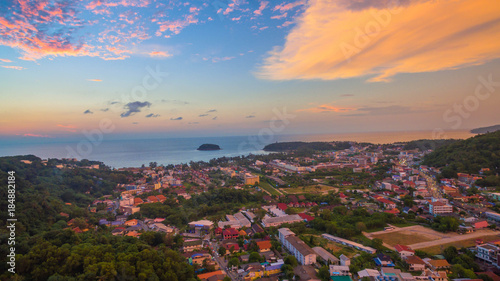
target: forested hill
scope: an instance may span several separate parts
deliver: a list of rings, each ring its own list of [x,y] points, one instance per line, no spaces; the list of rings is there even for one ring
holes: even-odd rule
[[[98,162],[85,161],[66,161],[53,159],[43,162],[39,157],[29,156],[0,157],[0,237],[0,253],[2,257],[0,265],[0,280],[194,280],[194,270],[176,250],[180,245],[178,241],[165,241],[162,236],[152,232],[142,235],[140,239],[110,235],[110,231],[101,227],[95,228],[102,215],[89,212],[87,206],[94,200],[105,194],[113,194],[113,189],[117,183],[124,183],[134,180],[134,176],[125,172],[112,171]],[[9,230],[5,225],[8,218],[8,203],[15,203],[15,244],[11,244]],[[15,248],[15,275],[8,272],[11,268],[5,260],[10,251],[11,247]],[[8,184],[15,181],[16,198],[13,202],[8,202]],[[87,228],[92,230],[78,234],[70,228],[68,222],[71,218],[74,227]],[[99,164],[101,169],[86,169],[82,167]],[[63,170],[60,165],[71,165]],[[15,175],[15,180],[10,177],[8,172]]]
[[[465,140],[457,141],[439,148],[425,157],[423,164],[435,167],[443,167],[447,166],[446,170],[455,172],[475,173],[479,173],[481,168],[488,168],[494,173],[500,173],[500,131],[476,136]]]
[[[282,152],[287,151],[302,150],[306,149],[307,150],[321,151],[334,150],[341,150],[346,149],[351,147],[351,144],[348,142],[333,142],[335,143],[327,142],[303,142],[297,141],[299,142],[278,142],[270,144],[265,146],[263,150],[265,151]]]

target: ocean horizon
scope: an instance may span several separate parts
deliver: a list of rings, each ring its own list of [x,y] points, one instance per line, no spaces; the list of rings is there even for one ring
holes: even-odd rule
[[[233,157],[252,154],[267,154],[262,149],[268,144],[276,142],[295,141],[345,141],[366,142],[380,144],[409,141],[423,139],[433,139],[433,131],[412,131],[410,132],[376,132],[360,133],[279,135],[262,137],[256,136],[195,137],[177,138],[158,138],[144,139],[106,140],[91,142],[83,136],[79,139],[66,139],[38,140],[31,139],[23,142],[0,139],[0,156],[34,155],[43,159],[52,158],[73,158],[100,161],[113,168],[138,167],[154,162],[165,165],[172,164],[188,163],[192,161],[208,161],[215,158],[224,157]],[[476,135],[467,130],[447,131],[443,138],[464,139]],[[197,148],[204,143],[212,143],[220,146],[222,150],[212,151],[198,151]]]

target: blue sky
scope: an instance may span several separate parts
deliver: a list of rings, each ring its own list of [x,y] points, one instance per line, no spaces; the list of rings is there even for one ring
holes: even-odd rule
[[[203,1],[106,0],[98,1],[2,1],[0,16],[0,128],[3,136],[20,136],[30,138],[78,137],[83,131],[98,128],[101,120],[110,120],[115,127],[112,134],[127,136],[133,135],[200,136],[251,134],[269,126],[269,121],[276,117],[276,110],[288,112],[295,116],[280,133],[325,133],[432,130],[438,128],[446,130],[461,130],[500,123],[497,111],[500,101],[497,81],[487,88],[481,80],[500,81],[499,64],[500,42],[494,40],[500,33],[500,5],[494,0],[433,2],[417,0],[399,1],[397,5],[382,0],[370,1],[326,0],[294,1],[230,0]],[[477,87],[483,87],[481,99],[475,95]]]

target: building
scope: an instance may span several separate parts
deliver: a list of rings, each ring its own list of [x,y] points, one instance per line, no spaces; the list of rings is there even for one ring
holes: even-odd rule
[[[331,265],[329,267],[330,276],[349,276],[350,274],[349,266]]]
[[[199,250],[202,248],[202,244],[203,244],[202,240],[196,239],[191,239],[189,240],[185,240],[182,247],[182,251],[186,252],[190,252],[195,250]]]
[[[259,252],[261,253],[270,251],[272,246],[270,241],[268,240],[264,240],[266,241],[261,241],[257,242],[257,246],[259,247]]]
[[[277,217],[273,217],[265,219],[262,220],[262,225],[265,227],[278,226],[285,223],[292,223],[301,222],[304,220],[298,215],[287,215],[285,216]]]
[[[350,266],[350,259],[348,257],[343,254],[341,254],[339,258],[340,260],[340,265]]]
[[[317,254],[306,244],[301,240],[291,231],[287,228],[281,228],[278,230],[279,234],[279,238],[281,243],[290,253],[294,255],[299,263],[303,265],[307,265],[314,264],[316,261]]]
[[[484,212],[484,214],[488,220],[489,219],[495,221],[500,222],[500,214],[499,214],[495,212]]]
[[[349,240],[333,236],[329,234],[322,234],[322,237],[331,241],[338,243],[364,251],[368,253],[373,254],[376,252],[376,249],[366,246],[363,245]]]
[[[395,244],[395,249],[400,255],[402,259],[403,259],[410,256],[414,256],[415,252],[414,250],[413,250],[409,247],[405,245],[403,245],[397,244],[396,246]]]
[[[405,261],[409,266],[409,270],[412,271],[421,271],[425,270],[426,264],[420,257],[416,256],[409,256],[407,257],[406,257]]]
[[[437,202],[433,202],[429,203],[429,212],[434,215],[445,214],[449,213],[453,213],[453,206],[447,204],[442,202],[436,201]]]
[[[327,264],[339,265],[340,264],[340,260],[332,254],[323,248],[321,247],[315,247],[311,249]]]
[[[247,185],[255,185],[259,183],[260,181],[260,179],[258,175],[253,175],[249,173],[246,173],[244,176],[244,184]]]
[[[500,252],[500,247],[492,243],[485,243],[487,244],[483,244],[476,246],[476,257],[484,262],[491,264],[497,267],[498,268],[500,268],[500,265],[498,261],[498,256]]]
[[[188,226],[191,228],[197,228],[209,230],[213,228],[214,225],[213,222],[206,220],[201,220],[199,221],[194,221],[189,223]]]
[[[450,270],[451,269],[451,265],[449,264],[447,260],[443,259],[438,259],[440,260],[428,260],[427,263],[432,271],[444,271],[446,272]]]
[[[380,272],[378,270],[372,269],[363,269],[365,270],[358,271],[357,274],[361,280],[364,277],[373,278],[377,278],[375,277],[380,276]]]

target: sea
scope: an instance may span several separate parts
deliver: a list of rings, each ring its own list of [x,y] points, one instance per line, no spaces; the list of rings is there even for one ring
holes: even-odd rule
[[[148,166],[151,161],[161,165],[188,163],[192,161],[208,161],[214,158],[225,157],[232,157],[253,154],[264,154],[269,153],[262,150],[265,145],[276,142],[295,141],[351,141],[381,144],[433,138],[433,133],[429,131],[414,131],[412,132],[375,132],[361,133],[277,135],[273,136],[265,135],[210,137],[171,138],[141,139],[120,139],[92,141],[82,135],[82,139],[62,140],[54,139],[39,141],[35,140],[25,141],[0,140],[0,156],[34,155],[43,159],[52,158],[69,158],[86,159],[100,161],[106,165],[115,168]],[[443,138],[464,139],[474,136],[470,131],[446,131]],[[204,143],[218,144],[222,150],[212,151],[198,151],[197,148]]]

